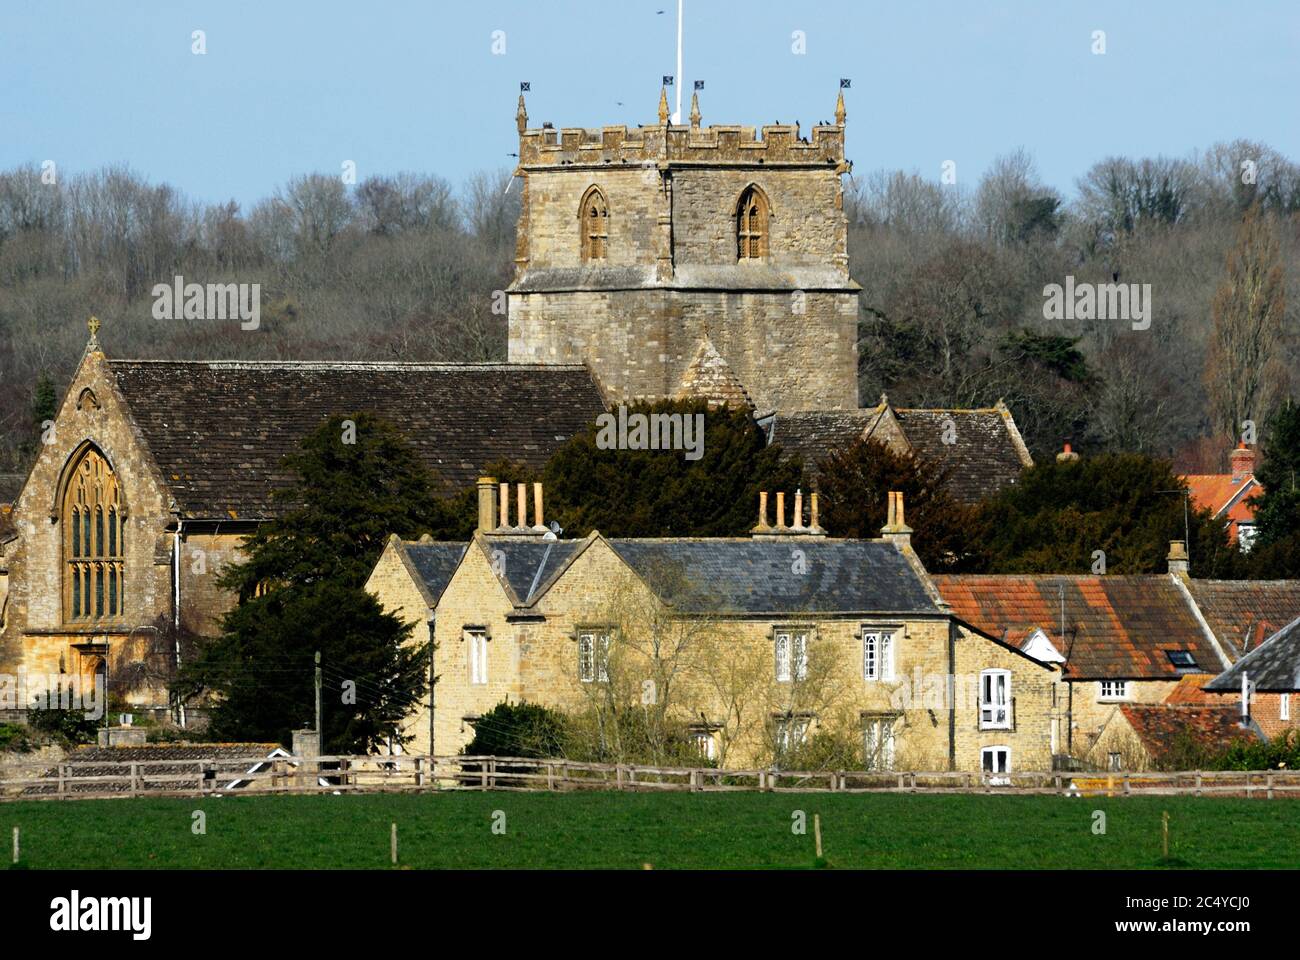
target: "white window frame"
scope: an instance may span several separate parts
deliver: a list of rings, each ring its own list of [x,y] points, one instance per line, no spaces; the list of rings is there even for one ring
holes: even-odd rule
[[[979,729],[1012,729],[1012,673],[1005,669],[989,669],[981,671],[979,693]]]
[[[488,638],[486,630],[480,629],[466,629],[463,634],[466,644],[467,661],[469,681],[470,685],[484,685],[488,683]]]
[[[877,681],[891,682],[895,680],[896,640],[897,633],[896,629],[864,625],[861,630],[863,657],[863,677],[866,682]]]
[[[779,716],[775,718],[776,730],[776,745],[779,754],[786,754],[793,748],[797,748],[807,742],[808,736],[812,721],[812,717],[797,715],[792,716]],[[797,735],[797,741],[792,735]]]
[[[1124,680],[1100,680],[1098,683],[1097,702],[1112,702],[1127,701],[1131,699],[1130,681]]]
[[[894,714],[869,714],[865,716],[864,739],[864,756],[867,770],[886,771],[893,769],[896,755],[896,732],[895,727],[898,716]]]
[[[689,732],[690,738],[705,760],[715,760],[717,753],[717,742],[714,734],[711,730],[695,729]]]
[[[1123,761],[1122,754],[1116,751],[1108,752],[1108,771],[1123,771]]]
[[[989,784],[994,785],[1009,785],[1010,777],[1003,776],[1012,771],[1011,760],[1011,748],[1007,745],[991,745],[982,748],[980,754],[981,773],[989,776]],[[1000,770],[987,768],[985,764],[985,757],[991,755],[996,758],[1000,752],[1003,756],[1004,769]],[[996,759],[992,767],[996,768]]]
[[[1290,705],[1291,693],[1281,693],[1279,703],[1279,719],[1283,721],[1289,721],[1291,716]]]
[[[797,628],[783,628],[775,631],[773,636],[775,668],[775,676],[778,683],[807,680],[809,630]]]
[[[578,658],[580,682],[586,683],[597,682],[609,682],[608,664],[609,653],[613,635],[609,630],[587,629],[578,631]]]

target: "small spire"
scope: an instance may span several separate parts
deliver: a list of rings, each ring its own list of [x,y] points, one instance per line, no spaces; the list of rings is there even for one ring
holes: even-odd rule
[[[701,120],[701,116],[698,99],[698,92],[693,92],[691,105],[690,122],[692,128],[699,128]]]
[[[87,322],[87,326],[89,333],[89,345],[98,349],[97,333],[101,326],[101,322],[96,316],[92,315]]]
[[[517,123],[517,128],[520,135],[524,133],[527,127],[528,116],[526,110],[524,94],[520,92],[516,117]]]
[[[666,93],[666,87],[661,87],[661,96],[658,111],[659,122],[661,126],[667,125],[669,118],[669,108]]]
[[[835,113],[835,118],[837,125],[843,126],[845,124],[846,116],[845,104],[844,100],[843,89],[841,88],[838,95]]]

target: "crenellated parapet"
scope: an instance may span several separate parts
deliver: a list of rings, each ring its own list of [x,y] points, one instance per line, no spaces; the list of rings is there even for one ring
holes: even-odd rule
[[[631,129],[623,125],[594,128],[527,128],[522,96],[517,119],[520,126],[519,166],[525,170],[565,166],[584,166],[665,164],[834,166],[846,171],[844,121],[814,125],[809,136],[803,135],[798,124],[775,124],[762,126],[724,125],[699,126],[698,100],[693,98],[690,124],[674,125],[665,122]]]

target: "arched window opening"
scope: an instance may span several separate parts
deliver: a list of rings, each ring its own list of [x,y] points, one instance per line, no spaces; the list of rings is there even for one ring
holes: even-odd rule
[[[604,260],[607,256],[609,215],[606,200],[599,188],[592,186],[584,195],[580,208],[582,248],[582,259],[586,261],[595,260]]]
[[[738,260],[766,258],[768,251],[768,228],[770,209],[766,197],[758,187],[751,185],[742,193],[737,210],[737,240]]]
[[[64,535],[65,574],[63,579],[65,620],[84,623],[117,618],[124,614],[124,580],[125,520],[118,481],[109,464],[97,450],[89,447],[70,468],[61,511]]]

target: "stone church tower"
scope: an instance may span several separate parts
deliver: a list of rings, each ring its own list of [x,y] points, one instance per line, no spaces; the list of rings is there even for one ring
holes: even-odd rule
[[[849,277],[842,177],[851,167],[844,157],[845,116],[842,92],[833,123],[813,126],[811,138],[801,137],[798,124],[763,126],[761,139],[752,126],[701,126],[698,96],[693,98],[689,125],[670,125],[666,93],[661,91],[658,124],[631,130],[623,126],[583,129],[530,128],[522,94],[517,112],[522,208],[518,227],[515,278],[508,290],[510,362],[587,362],[612,402],[678,396],[690,366],[703,352],[717,352],[760,412],[857,408],[857,285]]]

